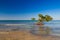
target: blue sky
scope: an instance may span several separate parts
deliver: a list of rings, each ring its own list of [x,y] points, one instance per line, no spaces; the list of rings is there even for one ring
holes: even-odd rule
[[[53,17],[54,20],[60,20],[60,0],[0,0],[0,20],[29,20],[33,17],[35,17],[37,20],[38,16],[37,15],[41,13],[41,14],[46,15],[47,14]]]

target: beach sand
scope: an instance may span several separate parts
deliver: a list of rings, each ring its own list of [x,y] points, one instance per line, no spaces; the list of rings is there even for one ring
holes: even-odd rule
[[[43,36],[31,34],[30,32],[26,31],[11,31],[7,32],[0,32],[0,40],[60,40],[60,37],[50,36]]]

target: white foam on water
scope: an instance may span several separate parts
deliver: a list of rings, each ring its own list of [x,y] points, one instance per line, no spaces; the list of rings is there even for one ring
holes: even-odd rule
[[[49,35],[56,36],[60,36],[60,34],[53,33]]]
[[[0,24],[0,26],[18,26],[25,25],[27,24]]]

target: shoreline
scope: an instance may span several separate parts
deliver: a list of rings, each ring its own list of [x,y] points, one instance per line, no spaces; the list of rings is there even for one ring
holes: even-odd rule
[[[6,39],[7,40],[7,39],[12,40],[56,40],[54,39],[59,40],[60,40],[60,37],[49,35],[50,36],[46,36],[34,35],[31,33],[27,31],[10,31],[8,32],[0,32],[0,40],[2,40]]]

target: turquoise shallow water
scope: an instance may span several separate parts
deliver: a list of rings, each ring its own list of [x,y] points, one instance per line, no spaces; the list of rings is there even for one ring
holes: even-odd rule
[[[36,19],[35,21],[29,20],[0,20],[0,29],[7,30],[14,29],[27,30],[32,30],[30,31],[35,30],[35,33],[39,33],[38,32],[37,30],[40,28],[36,25],[34,25],[37,21]],[[55,34],[60,35],[60,20],[55,20],[48,22],[44,22],[45,26],[43,27],[47,27],[47,26],[51,28],[52,35],[53,34]]]

